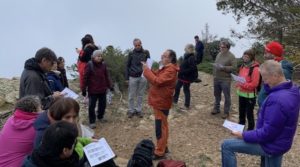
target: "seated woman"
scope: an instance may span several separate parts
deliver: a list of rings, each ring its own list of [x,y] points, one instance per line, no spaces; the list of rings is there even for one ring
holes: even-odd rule
[[[31,153],[33,149],[33,143],[35,135],[35,131],[33,127],[33,123],[38,116],[38,112],[41,111],[41,102],[37,96],[25,96],[18,101],[15,105],[15,109],[13,115],[7,120],[2,129],[0,135],[0,166],[6,166],[17,167],[21,165],[25,156]]]
[[[58,121],[62,120],[77,125],[80,107],[77,101],[71,98],[61,98],[53,103],[49,109],[49,111],[46,111],[40,115],[37,119],[34,124],[35,129],[37,132],[34,144],[34,148],[38,148],[42,140],[42,137],[46,129],[52,124]],[[95,140],[87,138],[78,137],[77,142],[75,148],[75,150],[79,157],[81,163],[83,163],[87,160],[84,157],[83,147],[88,144]],[[114,164],[113,161],[107,161],[109,162]]]
[[[59,121],[49,126],[45,132],[43,139],[41,143],[33,152],[33,153],[24,160],[23,167],[77,167],[79,164],[79,159],[78,155],[74,150],[76,143],[78,135],[78,131],[76,125],[65,121]]]

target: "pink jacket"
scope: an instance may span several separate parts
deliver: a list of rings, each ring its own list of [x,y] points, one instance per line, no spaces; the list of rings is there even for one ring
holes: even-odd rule
[[[21,166],[25,156],[31,153],[33,149],[33,144],[35,136],[35,131],[33,127],[33,123],[37,117],[39,113],[30,113],[22,111],[17,109],[14,113],[6,122],[4,126],[0,132],[0,166],[19,167]]]

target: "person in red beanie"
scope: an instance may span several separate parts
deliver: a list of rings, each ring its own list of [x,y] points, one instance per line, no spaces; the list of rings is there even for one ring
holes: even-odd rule
[[[284,50],[282,45],[278,42],[274,41],[270,41],[272,42],[267,43],[265,47],[264,58],[266,60],[274,60],[280,63],[283,70],[284,75],[287,80],[292,80],[293,68],[292,64],[289,61],[285,60],[283,54],[284,54]],[[262,85],[258,97],[258,103],[259,107],[263,105],[262,104],[266,98],[267,96],[266,92],[264,88],[264,85]]]

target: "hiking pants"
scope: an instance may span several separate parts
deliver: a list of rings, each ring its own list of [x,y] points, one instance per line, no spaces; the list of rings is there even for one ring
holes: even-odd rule
[[[99,94],[95,94],[89,95],[89,105],[88,109],[89,113],[89,122],[90,124],[95,123],[96,117],[95,110],[97,100],[98,102],[97,118],[99,119],[102,119],[104,115],[106,106],[106,93],[103,93]]]
[[[156,154],[154,155],[162,156],[165,154],[165,150],[167,146],[167,142],[169,134],[168,119],[169,110],[160,110],[153,108],[155,117],[155,130],[156,134],[157,142],[154,153]]]
[[[254,114],[253,112],[256,101],[256,98],[247,98],[239,96],[239,124],[245,125],[246,120],[246,116],[247,116],[248,128],[248,130],[253,130],[255,125],[254,118]]]
[[[129,103],[128,102],[129,112],[131,113],[138,112],[142,112],[142,106],[143,98],[147,84],[147,80],[143,77],[129,77],[128,99]],[[137,99],[136,104],[136,108],[135,105],[135,98]]]
[[[214,92],[215,100],[214,107],[214,111],[219,112],[220,112],[220,104],[222,93],[223,92],[225,98],[224,109],[224,113],[228,115],[231,107],[231,97],[230,93],[231,85],[231,81],[226,81],[215,79],[214,80]]]

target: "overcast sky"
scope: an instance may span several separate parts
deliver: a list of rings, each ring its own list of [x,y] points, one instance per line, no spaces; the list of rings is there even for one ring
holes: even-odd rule
[[[229,30],[233,28],[240,30],[246,29],[243,25],[237,25],[232,16],[233,15],[224,15],[216,9],[216,1],[212,0],[100,0],[50,0],[0,0],[0,19],[1,23],[0,30],[0,77],[5,77],[20,76],[23,69],[25,60],[34,56],[35,52],[40,48],[45,46],[50,48],[59,56],[63,56],[66,60],[67,65],[75,63],[78,55],[74,52],[76,47],[80,48],[81,44],[80,39],[87,33],[92,34],[97,45],[99,45],[104,49],[108,44],[123,49],[132,48],[132,40],[137,37],[141,39],[144,47],[150,51],[151,57],[155,60],[159,60],[163,51],[169,48],[175,50],[180,57],[183,53],[184,46],[188,43],[194,43],[193,37],[197,34],[201,36],[201,32],[207,22],[210,27],[210,33],[223,37],[231,38]],[[232,52],[239,58],[243,51],[250,47],[251,43],[245,40],[241,41],[233,40],[237,46],[232,48]]]

